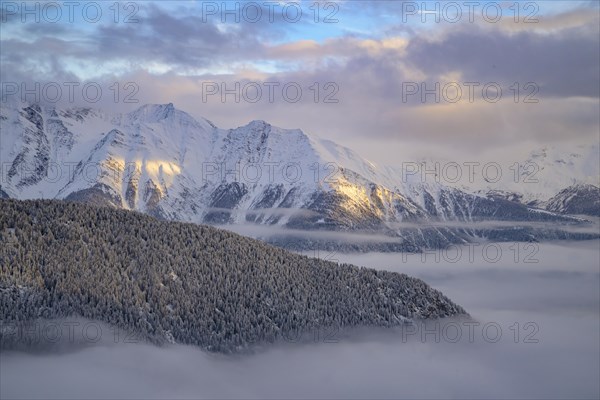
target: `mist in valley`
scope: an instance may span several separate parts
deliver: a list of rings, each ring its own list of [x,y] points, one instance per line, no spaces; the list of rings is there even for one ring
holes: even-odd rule
[[[392,253],[348,254],[314,251],[308,255],[380,269],[402,272],[422,279],[464,307],[471,314],[472,321],[450,319],[399,329],[362,330],[350,332],[316,332],[304,343],[289,340],[259,348],[250,354],[227,355],[207,353],[193,347],[178,345],[155,346],[130,340],[121,334],[116,341],[111,327],[103,326],[101,339],[48,351],[32,352],[3,351],[0,358],[1,398],[574,398],[598,398],[600,365],[600,241],[577,242],[481,244],[411,255]],[[99,337],[95,328],[89,335]]]

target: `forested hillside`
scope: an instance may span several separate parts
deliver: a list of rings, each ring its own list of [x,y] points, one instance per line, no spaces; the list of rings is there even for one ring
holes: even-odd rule
[[[403,323],[405,318],[435,318],[464,313],[463,309],[420,280],[401,274],[332,263],[299,255],[219,229],[192,224],[161,221],[140,213],[58,201],[32,201],[0,200],[0,320],[6,322],[77,316],[98,320],[133,331],[155,341],[173,340],[179,343],[194,344],[211,351],[233,351],[255,343],[273,341],[285,334],[313,329],[317,327],[392,326]]]

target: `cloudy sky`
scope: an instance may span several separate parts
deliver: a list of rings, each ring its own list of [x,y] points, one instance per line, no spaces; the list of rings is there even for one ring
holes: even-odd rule
[[[58,101],[127,111],[145,103],[174,103],[177,108],[209,119],[221,128],[234,128],[257,118],[285,128],[300,128],[313,135],[328,138],[353,148],[374,161],[397,162],[400,155],[462,157],[501,151],[506,154],[551,144],[599,142],[600,44],[600,10],[597,1],[480,2],[320,1],[313,0],[290,2],[221,2],[192,1],[140,2],[81,2],[72,7],[64,3],[27,3],[2,1],[0,56],[3,99],[24,95],[14,85],[54,82],[64,90]],[[55,84],[40,92],[42,101],[57,99]],[[96,82],[103,93],[93,104],[94,94]],[[69,99],[67,82],[78,83]],[[82,86],[93,83],[86,100]]]

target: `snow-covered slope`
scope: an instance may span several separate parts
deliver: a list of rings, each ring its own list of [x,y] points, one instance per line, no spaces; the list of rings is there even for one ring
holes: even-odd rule
[[[220,129],[206,119],[197,120],[169,104],[143,106],[129,114],[111,114],[88,108],[61,110],[34,104],[23,104],[13,107],[4,106],[0,109],[2,189],[10,197],[19,199],[52,198],[83,201],[145,212],[160,218],[211,224],[247,223],[307,230],[375,231],[396,237],[407,247],[435,247],[468,240],[470,236],[483,234],[480,228],[460,228],[443,226],[454,222],[471,223],[484,220],[577,222],[573,219],[552,213],[540,213],[524,205],[501,199],[475,195],[453,187],[401,179],[402,173],[397,168],[375,165],[347,148],[311,136],[300,130],[279,129],[263,121],[253,121],[244,126],[229,130]]]
[[[480,180],[470,188],[479,193],[508,198],[527,204],[545,207],[549,200],[563,190],[569,187],[576,186],[582,188],[587,185],[600,186],[600,148],[598,142],[590,145],[565,145],[558,147],[549,145],[533,151],[526,157],[505,168],[505,172],[500,181],[490,185]]]
[[[589,185],[600,186],[600,144],[596,143],[588,146],[579,145],[570,147],[547,146],[539,150],[532,152],[524,164],[534,164],[537,171],[534,183],[523,185],[523,192],[525,201],[546,201],[564,189],[576,185]]]
[[[582,184],[577,184],[564,189],[556,195],[551,198],[546,204],[546,208],[550,211],[575,215],[580,214],[587,215],[600,216],[600,189],[598,186]]]

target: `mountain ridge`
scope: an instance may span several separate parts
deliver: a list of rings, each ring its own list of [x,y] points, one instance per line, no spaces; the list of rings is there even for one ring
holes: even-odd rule
[[[111,114],[89,108],[57,109],[34,104],[1,109],[3,140],[1,152],[3,189],[10,197],[19,199],[46,198],[77,200],[145,212],[159,218],[217,225],[236,224],[255,224],[305,230],[360,231],[380,232],[396,238],[408,248],[443,247],[453,243],[465,243],[480,234],[498,236],[496,232],[476,232],[467,225],[481,220],[552,221],[562,224],[577,224],[585,221],[555,212],[541,213],[524,203],[485,194],[470,193],[455,186],[402,179],[403,172],[393,167],[378,167],[351,150],[328,140],[318,139],[298,129],[277,128],[264,121],[256,120],[235,129],[220,129],[207,119],[196,119],[170,104],[145,105],[127,114]],[[528,229],[527,234],[515,236],[515,240],[535,240],[562,236],[552,232],[541,232]],[[403,224],[420,223],[424,225],[465,222],[465,229],[435,227],[402,229]]]

